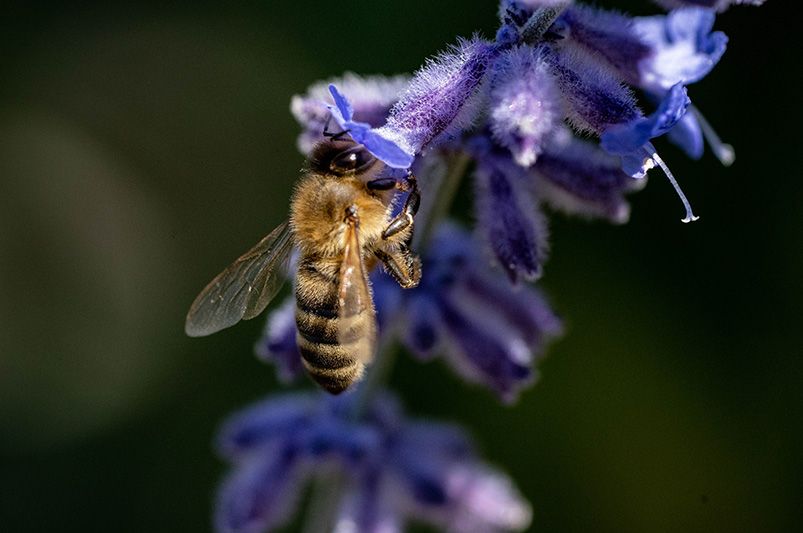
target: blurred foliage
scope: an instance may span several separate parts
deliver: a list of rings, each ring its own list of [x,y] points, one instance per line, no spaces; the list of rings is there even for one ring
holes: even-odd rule
[[[262,324],[261,318],[203,340],[184,338],[182,328],[185,309],[206,281],[285,217],[292,184],[303,160],[294,149],[297,130],[288,110],[290,96],[315,80],[348,71],[389,74],[410,71],[456,36],[495,31],[495,1],[338,2],[136,5],[22,3],[5,7],[0,34],[0,275],[4,281],[0,306],[0,519],[3,531],[208,531],[213,494],[224,469],[210,447],[218,423],[226,414],[278,387],[271,371],[251,355]],[[554,217],[553,252],[542,284],[568,323],[568,333],[542,365],[540,382],[513,408],[502,407],[486,392],[461,384],[441,363],[423,364],[402,356],[392,379],[413,413],[460,421],[471,427],[488,458],[510,472],[535,507],[534,531],[785,531],[800,525],[803,349],[798,330],[802,315],[803,231],[800,170],[787,151],[799,141],[798,65],[789,61],[800,40],[783,26],[789,4],[775,0],[760,9],[732,9],[716,23],[731,37],[730,50],[713,74],[689,93],[737,153],[736,165],[725,170],[710,155],[695,164],[670,147],[659,146],[703,219],[684,227],[675,196],[659,176],[633,199],[632,223],[619,227]],[[600,2],[644,15],[656,11],[647,1]]]

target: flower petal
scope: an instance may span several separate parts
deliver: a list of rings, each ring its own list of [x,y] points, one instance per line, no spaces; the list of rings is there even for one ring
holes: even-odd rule
[[[284,442],[295,441],[300,432],[309,422],[313,416],[315,403],[314,397],[303,393],[271,397],[231,416],[223,425],[217,437],[217,447],[221,455],[229,459],[236,460],[279,441]]]
[[[260,360],[272,363],[276,365],[279,379],[284,383],[290,383],[299,378],[304,372],[299,351],[296,342],[295,301],[294,297],[289,297],[283,304],[269,314],[262,336],[255,346],[255,353]]]
[[[667,9],[673,9],[687,7],[707,7],[715,9],[722,12],[732,5],[737,4],[742,4],[759,6],[763,4],[766,0],[653,0]]]
[[[559,20],[567,29],[565,42],[575,46],[580,46],[590,53],[602,57],[630,84],[637,85],[640,78],[639,64],[655,52],[642,38],[635,28],[633,19],[619,13],[582,5],[575,5],[564,11]]]
[[[361,476],[357,481],[354,488],[347,493],[343,499],[335,522],[334,533],[399,533],[403,530],[400,516],[392,504],[391,498],[386,494],[382,485],[383,479],[381,473],[372,470]]]
[[[328,86],[333,84],[350,97],[350,103],[353,107],[353,119],[369,124],[373,127],[381,126],[386,120],[390,109],[406,86],[409,81],[409,76],[361,76],[347,72],[342,76],[311,85],[303,95],[295,95],[291,101],[291,112],[303,129],[298,139],[299,150],[305,155],[310,153],[315,144],[323,140],[323,132],[331,115],[329,107],[333,102]]]
[[[638,118],[627,123],[615,125],[608,128],[601,134],[601,147],[610,153],[620,155],[629,154],[639,150],[650,140],[667,132],[681,119],[690,103],[685,87],[680,82],[670,89],[654,113],[646,117]]]
[[[567,47],[558,51],[547,51],[543,56],[551,65],[553,74],[558,81],[558,85],[568,104],[568,120],[573,127],[579,130],[599,134],[612,125],[631,122],[642,116],[631,91],[618,79],[614,76],[609,68],[588,54],[581,54]]]
[[[304,475],[301,470],[296,454],[291,446],[275,453],[258,456],[239,466],[223,484],[218,494],[215,516],[215,529],[220,533],[259,533],[283,525],[289,518],[296,507]]]
[[[679,83],[690,84],[700,80],[711,71],[725,52],[728,39],[723,32],[711,32],[715,17],[713,11],[701,8],[688,8],[674,11],[665,16],[635,18],[634,29],[656,51],[653,55],[643,60],[640,65],[641,79],[638,85],[647,90],[660,93]]]
[[[454,500],[454,510],[448,526],[448,531],[459,533],[476,533],[486,531],[521,531],[529,527],[532,517],[532,511],[529,504],[516,489],[509,477],[481,465],[464,464],[455,466],[449,473],[447,484],[449,496]]]
[[[467,309],[446,298],[442,298],[439,307],[442,321],[449,336],[450,348],[447,353],[454,368],[466,379],[484,384],[499,394],[504,401],[509,402],[514,400],[519,389],[532,382],[532,354],[523,339],[507,336],[507,331],[492,331],[483,323],[470,320],[466,313]]]
[[[475,98],[489,66],[499,53],[496,47],[479,39],[463,40],[431,61],[415,74],[408,89],[392,110],[386,126],[380,130],[386,138],[391,139],[411,154],[417,154],[425,148],[435,146],[440,140],[452,137],[474,122],[480,111]]]
[[[704,150],[704,145],[703,134],[699,122],[693,113],[686,113],[674,127],[668,132],[667,137],[672,143],[679,147],[691,158],[696,160],[702,157]]]
[[[354,141],[361,144],[376,157],[392,168],[408,168],[413,164],[414,156],[403,149],[397,143],[383,135],[380,130],[373,130],[370,124],[352,120],[353,114],[353,109],[350,103],[338,90],[334,85],[330,85],[329,89],[336,105],[330,107],[332,116],[343,130],[348,132]]]
[[[475,205],[479,231],[493,251],[500,265],[506,270],[511,281],[515,282],[521,277],[530,281],[540,276],[548,251],[546,222],[538,209],[528,183],[526,170],[517,165],[504,154],[489,153],[485,157],[479,157],[475,175],[476,191]]]
[[[431,359],[440,342],[440,330],[439,317],[436,303],[425,294],[418,297],[412,297],[408,299],[405,325],[404,340],[406,346],[421,360]]]
[[[622,170],[619,158],[606,153],[593,143],[576,138],[569,132],[564,130],[549,144],[532,169],[536,179],[536,186],[539,197],[549,203],[552,207],[570,214],[588,217],[603,217],[615,223],[623,223],[628,220],[630,209],[624,194],[635,189],[638,183]]]

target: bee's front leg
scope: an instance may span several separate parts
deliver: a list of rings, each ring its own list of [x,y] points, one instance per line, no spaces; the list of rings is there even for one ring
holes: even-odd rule
[[[420,195],[415,177],[411,174],[406,179],[404,188],[410,191],[401,212],[392,220],[382,234],[382,239],[387,240],[410,228],[409,235],[405,236],[404,242],[409,245],[409,243],[412,238],[412,229],[414,217],[418,210],[420,205]]]

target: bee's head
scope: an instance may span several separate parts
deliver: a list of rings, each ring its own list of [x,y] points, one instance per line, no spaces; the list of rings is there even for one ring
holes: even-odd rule
[[[311,170],[321,173],[339,176],[354,175],[365,173],[379,161],[362,145],[357,143],[350,139],[340,138],[330,138],[318,143],[309,156],[309,166]]]

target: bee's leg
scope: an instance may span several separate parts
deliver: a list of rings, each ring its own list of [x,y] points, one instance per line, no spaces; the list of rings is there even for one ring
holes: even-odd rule
[[[382,238],[386,240],[412,226],[414,217],[418,210],[420,205],[420,195],[415,177],[411,175],[407,179],[402,189],[406,189],[410,191],[401,212],[392,220],[382,234]],[[410,240],[412,236],[412,230],[406,240]]]
[[[402,245],[399,249],[393,252],[388,252],[384,250],[378,250],[374,251],[375,256],[382,262],[386,269],[399,284],[403,288],[407,289],[416,287],[419,283],[421,278],[421,266],[419,258],[413,254],[406,246]]]

